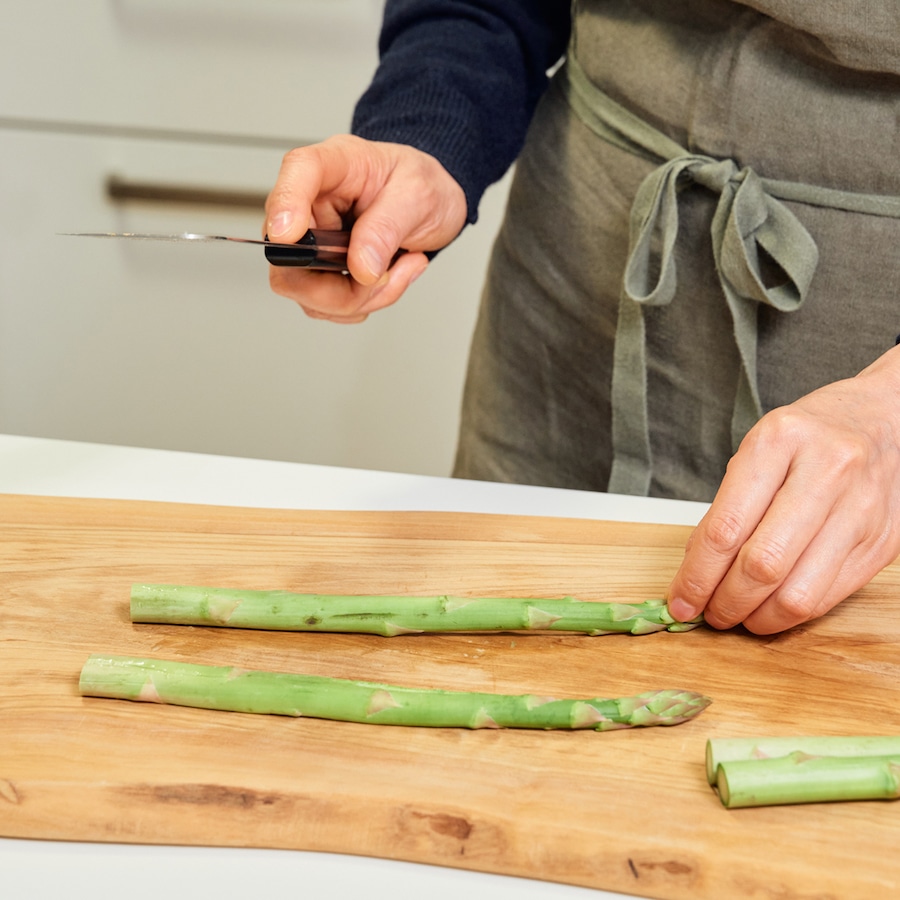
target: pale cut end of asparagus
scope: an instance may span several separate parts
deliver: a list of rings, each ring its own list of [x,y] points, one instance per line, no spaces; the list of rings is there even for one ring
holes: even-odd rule
[[[553,699],[532,694],[514,695],[409,688],[401,686],[315,676],[198,665],[154,659],[92,655],[82,668],[79,685],[82,695],[120,699],[152,701],[208,709],[311,717],[365,723],[432,727],[570,729],[592,728],[601,731],[617,728],[680,724],[701,713],[711,700],[691,691],[673,690],[652,691],[631,698]]]
[[[136,584],[131,589],[131,619],[137,623],[216,626],[275,630],[366,633],[390,636],[417,633],[528,631],[556,631],[600,635],[622,633],[641,635],[665,630],[676,632],[691,630],[702,622],[701,616],[687,623],[678,622],[669,614],[665,600],[653,599],[631,604],[616,602],[582,601],[570,596],[557,599],[513,598],[465,598],[443,595],[430,597],[305,594],[282,591],[260,591],[178,585]]]
[[[718,764],[716,784],[721,802],[728,809],[779,805],[860,800],[895,799],[900,795],[900,756],[855,756],[835,757],[813,756],[798,750],[784,756],[766,759],[732,760]]]
[[[716,785],[718,768],[721,763],[736,760],[765,759],[783,757],[797,751],[813,756],[844,757],[900,755],[900,736],[788,736],[708,739],[706,747],[706,771],[709,784]]]

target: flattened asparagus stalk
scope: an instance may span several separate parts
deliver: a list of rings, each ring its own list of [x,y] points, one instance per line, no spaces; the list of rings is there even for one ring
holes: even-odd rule
[[[724,761],[718,765],[716,783],[721,801],[728,809],[774,805],[855,800],[894,799],[900,796],[900,756],[820,757],[796,751],[786,756],[764,759]]]
[[[583,601],[570,597],[555,599],[374,596],[303,594],[280,591],[261,591],[175,585],[136,584],[131,589],[131,617],[133,622],[165,624],[220,626],[275,630],[370,633],[386,636],[428,632],[565,631],[598,635],[616,633],[644,634],[659,631],[687,631],[697,626],[701,619],[678,623],[668,612],[664,599],[632,604]]]
[[[794,737],[765,737],[708,739],[706,747],[706,765],[707,777],[710,785],[716,785],[718,768],[721,763],[736,760],[755,760],[782,757],[796,751],[815,756],[846,757],[881,756],[900,755],[900,737],[858,736],[852,737],[830,736],[798,736]]]
[[[701,712],[711,700],[689,691],[662,690],[619,699],[562,700],[531,695],[511,695],[416,689],[387,684],[302,675],[199,665],[153,659],[92,655],[82,669],[79,686],[82,695],[166,703],[209,709],[313,717],[374,724],[477,728],[592,729],[602,731],[639,726],[680,724]]]

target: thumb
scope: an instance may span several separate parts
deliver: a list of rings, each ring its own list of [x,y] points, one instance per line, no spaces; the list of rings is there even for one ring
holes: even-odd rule
[[[365,285],[375,284],[384,276],[409,233],[409,229],[404,223],[403,218],[391,214],[387,209],[381,210],[373,206],[360,216],[353,225],[348,253],[348,269],[355,280]]]
[[[381,280],[401,249],[409,251],[432,251],[441,249],[456,237],[464,224],[464,200],[462,205],[463,211],[457,222],[445,212],[447,204],[440,203],[437,198],[423,197],[416,191],[395,189],[389,184],[368,207],[360,213],[353,226],[348,254],[348,268],[354,279],[365,285],[371,285]]]

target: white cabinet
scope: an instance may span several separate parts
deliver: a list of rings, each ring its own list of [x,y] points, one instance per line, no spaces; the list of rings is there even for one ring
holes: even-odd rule
[[[290,144],[347,129],[353,102],[365,87],[377,60],[376,44],[382,4],[379,0],[76,0],[33,0],[20,4],[5,4],[0,44],[1,117],[31,122],[136,128],[287,139]]]
[[[505,185],[490,192],[480,222],[440,256],[398,305],[355,327],[316,322],[268,290],[267,267],[259,247],[130,243],[58,236],[67,231],[209,231],[257,236],[262,210],[191,202],[118,200],[107,194],[110,177],[132,184],[263,196],[273,182],[285,149],[346,128],[356,95],[365,87],[373,69],[381,3],[368,0],[103,0],[36,0],[18,7],[0,34],[0,426],[2,432],[444,475],[452,460],[465,360],[486,261],[505,195]]]

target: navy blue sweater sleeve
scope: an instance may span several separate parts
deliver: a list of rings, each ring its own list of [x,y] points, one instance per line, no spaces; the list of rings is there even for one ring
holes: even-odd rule
[[[568,0],[387,0],[379,44],[380,62],[372,83],[355,108],[352,131],[363,138],[409,144],[435,156],[460,184],[466,194],[469,222],[475,222],[478,205],[485,189],[503,175],[519,153],[536,104],[547,85],[547,71],[564,53],[571,25]]]

